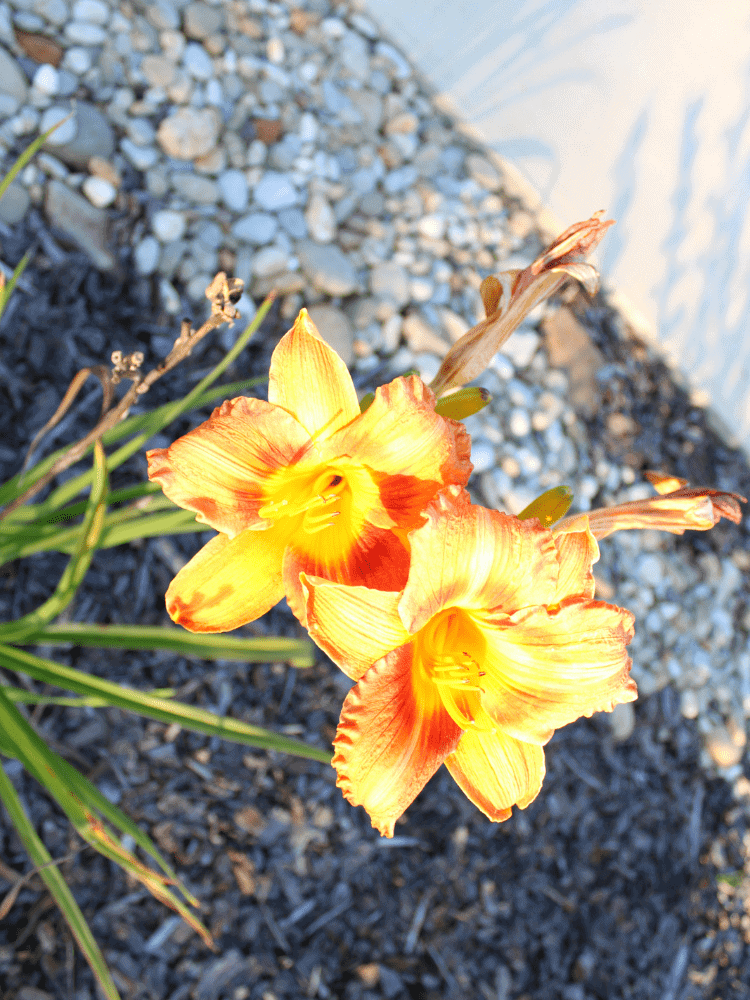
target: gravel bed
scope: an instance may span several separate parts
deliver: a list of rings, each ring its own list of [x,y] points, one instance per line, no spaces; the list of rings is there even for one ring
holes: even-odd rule
[[[707,534],[622,533],[602,542],[596,592],[636,612],[636,637],[631,646],[640,702],[558,732],[548,751],[548,777],[536,803],[498,827],[468,806],[444,773],[429,783],[387,846],[341,798],[327,767],[246,751],[111,712],[34,712],[35,723],[154,836],[200,897],[220,948],[216,956],[88,848],[65,867],[127,997],[172,998],[393,997],[586,998],[720,998],[748,996],[746,840],[750,787],[743,765],[750,697],[748,529],[723,523]],[[9,159],[75,95],[76,127],[29,166],[0,205],[0,260],[11,268],[30,244],[36,257],[0,326],[0,407],[10,415],[0,447],[0,474],[9,475],[80,366],[106,361],[113,348],[163,357],[181,315],[201,317],[203,290],[219,265],[247,281],[244,316],[273,284],[282,293],[261,334],[226,379],[264,373],[274,344],[303,303],[349,364],[362,391],[411,367],[431,378],[450,344],[476,319],[483,276],[531,261],[544,240],[544,217],[504,163],[471,143],[435,106],[406,61],[357,7],[265,3],[109,5],[100,0],[22,0],[0,8],[0,154]],[[469,421],[476,470],[471,485],[476,500],[517,513],[534,496],[561,481],[573,487],[576,509],[644,496],[643,470],[654,468],[750,496],[749,466],[604,296],[592,302],[573,290],[532,315],[480,380],[495,396],[490,407]],[[66,661],[128,684],[179,687],[186,698],[329,745],[348,683],[325,661],[303,674],[284,667],[212,666],[166,657],[72,652]],[[89,998],[92,983],[48,897],[32,881],[0,929],[0,969],[11,999]],[[197,550],[199,535],[100,552],[70,614],[74,620],[164,622],[163,597],[177,557]],[[2,568],[1,618],[23,614],[43,600],[65,560],[44,555]],[[151,406],[187,390],[234,340],[225,330],[150,392]],[[66,854],[72,839],[55,809],[8,764],[54,857]],[[101,397],[92,387],[44,446],[72,440],[94,421]],[[248,632],[295,633],[296,621],[280,606]],[[19,872],[27,866],[14,836],[4,830],[1,857]],[[145,460],[138,456],[119,471],[115,486],[145,477]]]

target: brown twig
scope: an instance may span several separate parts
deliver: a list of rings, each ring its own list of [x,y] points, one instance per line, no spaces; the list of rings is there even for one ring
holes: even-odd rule
[[[181,362],[206,335],[224,323],[232,325],[239,314],[234,305],[242,295],[243,283],[240,279],[228,278],[224,272],[219,272],[205,291],[211,303],[211,317],[197,330],[193,330],[188,320],[183,321],[180,333],[172,349],[164,361],[144,376],[139,370],[144,357],[139,351],[127,356],[116,350],[112,355],[113,371],[107,377],[110,389],[124,379],[130,380],[132,384],[119,402],[105,413],[91,431],[68,449],[41,478],[0,512],[0,520],[32,498],[60,473],[78,461],[95,442],[124,418],[136,400],[147,392],[155,382]],[[74,385],[83,373],[78,373],[62,401],[73,402],[69,398]],[[31,445],[37,446],[39,434]]]

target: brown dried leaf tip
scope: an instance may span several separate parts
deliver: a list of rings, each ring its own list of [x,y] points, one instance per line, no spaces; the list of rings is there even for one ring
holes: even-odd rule
[[[567,278],[573,278],[582,283],[589,294],[594,295],[598,287],[599,275],[595,268],[583,260],[598,244],[614,220],[603,220],[604,211],[594,212],[590,219],[575,224],[563,232],[533,263],[523,270],[511,270],[485,279],[480,288],[486,318],[470,329],[453,347],[446,356],[430,387],[438,397],[450,389],[464,384],[479,376],[502,345],[535,306],[556,292]]]

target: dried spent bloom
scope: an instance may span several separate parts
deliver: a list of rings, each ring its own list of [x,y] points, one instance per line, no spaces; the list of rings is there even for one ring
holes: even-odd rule
[[[740,502],[748,502],[742,495],[701,487],[688,487],[687,481],[653,472],[647,472],[646,476],[660,495],[565,517],[555,525],[553,532],[580,531],[586,524],[596,539],[602,539],[617,530],[647,528],[681,534],[686,530],[710,530],[723,516],[737,524],[741,519]]]
[[[466,795],[493,821],[509,818],[513,804],[523,809],[536,797],[544,777],[544,745],[561,725],[637,698],[626,647],[632,636],[632,615],[623,609],[595,600],[592,568],[599,546],[587,528],[555,537],[535,519],[523,520],[471,504],[468,493],[455,486],[442,490],[426,509],[426,523],[410,533],[412,560],[407,583],[400,594],[337,585],[303,575],[310,635],[356,683],[345,699],[334,745],[337,783],[350,803],[363,806],[382,835],[392,837],[395,822],[443,762]]]
[[[583,260],[598,244],[614,220],[602,221],[603,211],[598,211],[588,220],[573,225],[560,235],[533,263],[523,270],[513,270],[486,278],[480,289],[486,317],[463,335],[447,354],[431,386],[436,396],[440,396],[451,388],[462,385],[478,377],[485,369],[494,355],[533,308],[556,291],[568,277],[582,282],[590,296],[596,293],[599,278],[597,270]]]
[[[469,436],[461,424],[435,414],[433,393],[417,377],[399,378],[378,389],[371,407],[361,414],[354,386],[344,362],[323,340],[304,309],[291,329],[281,340],[272,355],[267,402],[246,397],[227,401],[204,423],[166,448],[148,452],[149,478],[160,483],[167,496],[219,532],[177,575],[166,592],[167,609],[174,620],[193,632],[219,632],[234,629],[261,616],[286,595],[293,612],[305,624],[305,608],[299,581],[300,571],[342,583],[396,591],[406,583],[409,562],[407,532],[422,523],[421,511],[443,485],[466,483],[471,472]]]

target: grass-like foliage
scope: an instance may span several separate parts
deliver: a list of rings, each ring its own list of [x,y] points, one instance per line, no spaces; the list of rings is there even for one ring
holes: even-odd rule
[[[59,623],[55,621],[71,604],[97,550],[148,537],[206,530],[191,513],[178,508],[163,496],[157,484],[138,482],[124,489],[110,490],[109,475],[182,414],[251,389],[256,379],[217,386],[217,381],[243,350],[270,308],[270,296],[224,359],[183,398],[133,417],[126,414],[155,381],[186,357],[201,338],[238,315],[234,307],[243,286],[220,273],[207,291],[212,314],[198,331],[185,322],[167,359],[144,375],[142,355],[112,355],[113,367],[102,365],[80,371],[63,397],[57,412],[33,442],[22,470],[0,486],[0,564],[50,550],[70,555],[52,596],[20,620],[0,623],[0,755],[20,762],[57,802],[84,841],[119,866],[180,915],[212,946],[211,935],[191,908],[198,904],[148,837],[122,810],[108,801],[89,779],[50,748],[28,720],[24,705],[31,703],[121,708],[155,720],[245,744],[329,762],[330,754],[279,734],[173,700],[171,691],[140,691],[73,669],[31,652],[28,648],[70,645],[127,649],[166,649],[185,657],[263,662],[285,661],[299,668],[313,664],[312,644],[306,640],[195,635],[179,628]],[[119,996],[100,949],[58,866],[62,859],[51,858],[4,769],[0,765],[0,798],[37,872],[53,896],[107,998]],[[46,457],[27,471],[25,466],[40,437],[63,417],[88,377],[98,377],[103,391],[102,415],[96,426],[81,440]],[[25,256],[7,283],[0,277],[0,316],[28,260]],[[0,193],[43,143],[45,134],[24,152],[0,186]],[[28,876],[20,877],[0,905],[0,920],[9,912]],[[84,466],[78,474],[55,487],[57,475],[78,462]],[[41,685],[17,686],[19,674]],[[118,385],[129,381],[131,386],[118,397]],[[123,845],[135,841],[139,854]],[[34,500],[49,485],[45,499]]]

